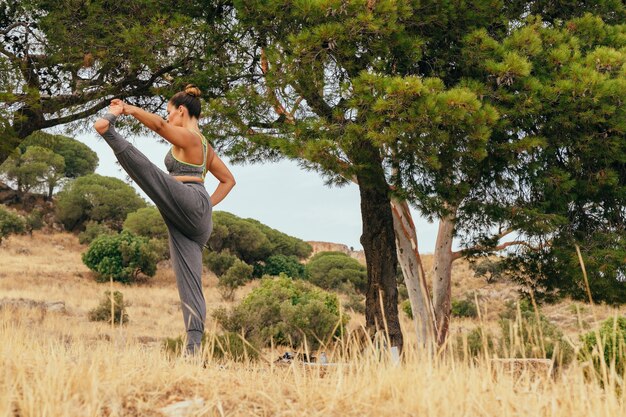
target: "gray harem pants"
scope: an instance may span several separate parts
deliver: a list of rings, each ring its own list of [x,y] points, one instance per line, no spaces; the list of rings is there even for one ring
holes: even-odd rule
[[[210,236],[212,229],[212,208],[209,195],[202,183],[196,182],[182,183],[160,169],[115,130],[113,126],[116,118],[113,114],[107,113],[103,118],[110,121],[109,129],[102,136],[113,150],[118,161],[128,174],[156,205],[166,223],[169,234],[169,245],[171,260],[175,272],[187,336],[187,353],[196,353],[200,348],[206,316],[206,305],[202,289],[202,251]]]

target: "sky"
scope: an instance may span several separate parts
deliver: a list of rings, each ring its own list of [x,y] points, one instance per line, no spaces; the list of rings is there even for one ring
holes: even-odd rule
[[[256,219],[273,228],[292,236],[308,241],[320,241],[344,244],[357,250],[363,249],[359,240],[362,231],[359,194],[357,186],[352,184],[344,187],[328,187],[317,173],[306,171],[298,167],[296,163],[289,161],[274,163],[235,165],[224,159],[235,178],[237,184],[224,201],[217,205],[214,209],[230,212],[240,217]],[[95,133],[78,133],[73,137],[91,147],[98,155],[100,161],[96,170],[97,174],[123,179],[137,189],[140,195],[149,201],[146,195],[129,179],[116,161],[113,152],[99,135]],[[159,142],[155,136],[134,136],[128,138],[132,143],[160,168],[165,170],[163,159],[169,148],[168,144]],[[418,212],[412,212],[418,233],[418,242],[420,253],[433,253],[438,225],[419,217]],[[207,189],[211,194],[219,182],[208,173],[205,183]],[[51,131],[49,132],[67,134],[67,132]]]

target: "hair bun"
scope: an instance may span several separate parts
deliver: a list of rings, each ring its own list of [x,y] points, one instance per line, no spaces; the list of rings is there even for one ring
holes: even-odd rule
[[[185,88],[184,91],[185,93],[194,97],[198,98],[201,96],[201,92],[196,86],[192,84],[188,84]]]

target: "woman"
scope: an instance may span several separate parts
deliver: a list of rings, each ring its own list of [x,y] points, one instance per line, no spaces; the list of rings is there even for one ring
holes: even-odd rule
[[[187,335],[186,352],[192,354],[199,351],[206,317],[206,306],[201,284],[202,264],[202,250],[212,231],[212,208],[225,198],[235,184],[232,174],[199,131],[198,122],[201,110],[200,92],[194,85],[188,85],[185,90],[174,95],[170,100],[167,107],[168,115],[167,122],[157,115],[127,104],[118,99],[112,100],[108,113],[95,122],[94,127],[112,148],[119,162],[128,174],[151,199],[159,210],[168,228],[170,254],[177,281]],[[148,160],[145,156],[115,131],[114,126],[117,117],[123,114],[132,116],[172,144],[172,148],[165,157],[165,165],[170,174],[165,173]],[[204,178],[207,170],[220,182],[213,194],[209,196],[204,186]]]

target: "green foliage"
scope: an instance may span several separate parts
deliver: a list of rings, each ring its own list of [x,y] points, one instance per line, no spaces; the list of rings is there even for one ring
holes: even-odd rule
[[[48,149],[38,146],[29,146],[22,151],[20,148],[3,164],[0,172],[6,176],[8,180],[16,183],[18,192],[25,193],[41,186],[46,189],[48,197],[51,197],[54,190],[60,183],[64,176],[65,166],[65,162],[63,156],[59,155]]]
[[[26,225],[25,221],[23,217],[10,210],[4,205],[0,205],[0,244],[2,240],[12,234],[19,234],[24,233],[26,229]]]
[[[451,300],[451,312],[452,316],[457,317],[475,318],[478,317],[478,312],[473,295],[474,294],[468,294],[465,299],[461,300]]]
[[[33,209],[25,218],[25,228],[28,232],[32,233],[32,231],[42,229],[44,225],[43,215],[41,209]]]
[[[218,65],[225,60],[219,47],[231,38],[219,23],[230,8],[219,2],[187,2],[183,4],[150,0],[140,0],[120,6],[105,2],[94,2],[21,0],[4,2],[0,14],[0,29],[3,34],[2,46],[8,51],[0,57],[0,101],[7,104],[0,109],[0,135],[5,146],[5,135],[12,139],[7,147],[0,146],[0,163],[4,161],[10,151],[33,131],[71,123],[66,129],[74,131],[83,126],[79,121],[93,115],[103,107],[99,104],[112,98],[122,96],[132,103],[155,110],[165,104],[166,100],[154,100],[155,93],[164,98],[181,89],[186,82],[196,83],[206,92],[211,87],[218,89],[217,75],[225,72],[227,67]],[[24,56],[37,56],[34,66],[24,64]],[[214,70],[198,73],[210,64]],[[193,33],[195,36],[181,37],[180,33]]]
[[[502,334],[500,357],[527,358],[537,358],[554,359],[557,366],[567,365],[574,358],[574,351],[572,347],[564,338],[560,329],[546,318],[543,314],[535,312],[531,304],[527,300],[523,300],[518,303],[510,303],[506,311],[501,314],[500,323]]]
[[[409,319],[413,320],[414,316],[413,315],[411,304],[409,299],[407,299],[403,301],[400,306],[402,311],[404,312]]]
[[[156,269],[156,254],[151,251],[147,239],[135,236],[126,231],[113,235],[102,235],[92,241],[88,249],[82,256],[83,263],[96,273],[96,281],[105,282],[111,278],[115,281],[126,283],[131,283],[137,280],[139,273],[149,276],[154,276]]]
[[[507,273],[507,269],[506,262],[489,258],[476,262],[472,262],[470,265],[476,277],[481,277],[485,279],[487,283],[493,283],[501,280],[508,277]]]
[[[66,136],[49,134],[41,131],[30,134],[18,147],[24,152],[28,146],[39,146],[50,150],[64,159],[64,167],[63,176],[69,178],[75,178],[94,173],[99,161],[96,153],[88,146],[79,141]]]
[[[220,360],[243,362],[248,361],[256,361],[259,356],[259,350],[248,341],[244,341],[238,334],[231,332],[227,332],[219,335],[212,335],[204,334],[201,343],[202,349],[208,349],[212,358]],[[183,337],[180,336],[176,338],[166,338],[163,342],[163,348],[167,354],[176,356],[181,354],[184,348]]]
[[[228,250],[220,252],[206,251],[203,254],[203,260],[209,269],[219,277],[223,275],[238,259],[236,256],[230,254]]]
[[[145,202],[131,186],[116,178],[102,176],[95,174],[80,177],[68,184],[57,196],[56,213],[57,217],[68,230],[75,230],[82,227],[85,222],[91,220],[104,223],[114,230],[121,230],[122,225],[128,214],[146,206]]]
[[[265,261],[269,256],[276,255],[294,256],[303,258],[309,255],[312,249],[306,242],[270,228],[253,219],[243,219],[226,212],[217,211],[213,213],[214,229],[209,241],[210,248],[218,252],[225,250],[247,263],[252,264],[261,261]]]
[[[123,229],[128,231],[136,235],[149,238],[164,239],[168,239],[168,232],[167,227],[158,209],[155,207],[147,207],[141,208],[134,212],[128,213],[127,217],[123,224]]]
[[[105,224],[94,221],[87,221],[85,224],[85,230],[78,234],[79,244],[90,244],[94,240],[102,235],[111,235],[117,233]]]
[[[296,256],[288,256],[279,254],[268,257],[262,267],[258,268],[258,273],[256,270],[254,275],[260,276],[265,275],[274,276],[278,276],[282,273],[292,278],[305,278],[305,266],[301,264]]]
[[[365,296],[354,291],[350,291],[346,293],[347,300],[344,304],[344,310],[351,310],[356,313],[365,315]]]
[[[465,359],[489,356],[495,349],[494,337],[482,327],[477,327],[466,333],[457,334],[454,346],[456,356]]]
[[[310,259],[306,266],[306,275],[308,280],[315,285],[325,289],[340,289],[347,284],[353,285],[356,290],[363,293],[365,292],[367,281],[367,272],[365,267],[356,260],[341,252],[321,252]]]
[[[124,302],[122,293],[118,291],[114,291],[112,298],[110,291],[105,291],[105,296],[97,307],[89,311],[88,315],[89,321],[100,321],[111,322],[111,317],[112,303],[113,305],[113,316],[115,324],[126,324],[128,321],[128,315],[126,309],[127,306]]]
[[[141,208],[135,212],[129,213],[123,225],[123,230],[127,230],[135,235],[144,237],[148,239],[153,252],[157,255],[157,260],[160,261],[170,257],[167,227],[158,209],[152,206],[150,207]]]
[[[224,300],[232,301],[234,297],[234,293],[236,289],[243,285],[252,278],[253,267],[238,259],[235,259],[233,263],[226,271],[223,275],[218,276],[218,288]]]
[[[244,298],[241,303],[229,312],[224,309],[217,309],[213,315],[225,330],[243,334],[247,340],[253,340],[260,346],[270,346],[272,342],[276,344],[296,347],[303,346],[305,339],[309,348],[314,349],[322,342],[326,342],[344,332],[348,318],[344,315],[340,317],[339,304],[337,296],[319,289],[304,281],[291,279],[283,275],[277,278],[264,277],[261,281],[261,285]]]
[[[616,374],[623,377],[626,372],[626,317],[615,317],[607,319],[603,322],[598,330],[589,332],[581,336],[582,345],[579,353],[578,360],[582,362],[587,362],[591,364],[598,380],[604,381],[603,372],[603,368],[609,374],[611,369],[615,370]]]

